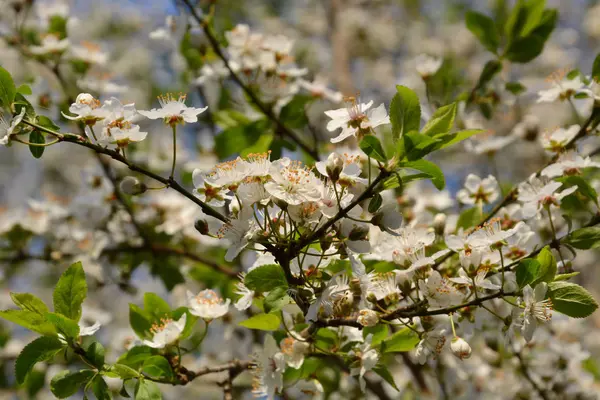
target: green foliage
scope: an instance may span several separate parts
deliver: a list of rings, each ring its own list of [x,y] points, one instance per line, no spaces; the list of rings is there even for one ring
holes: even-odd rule
[[[553,309],[570,317],[577,318],[583,318],[592,314],[598,307],[597,302],[587,290],[580,286],[574,283],[562,281],[553,282],[548,285],[548,296],[552,301]]]
[[[449,132],[452,128],[456,116],[457,108],[456,102],[451,104],[438,108],[420,132],[425,135],[434,137],[441,134],[445,134]]]
[[[587,250],[588,249],[594,249],[600,247],[600,227],[593,226],[595,227],[588,227],[579,229],[574,231],[569,235],[567,243],[577,249]]]
[[[159,388],[157,384],[151,381],[139,379],[136,385],[135,390],[135,400],[162,400],[162,395]]]
[[[279,311],[282,307],[291,302],[291,298],[287,294],[287,288],[282,286],[277,287],[268,293],[263,302],[265,312],[269,313]]]
[[[371,157],[376,160],[385,163],[387,160],[387,158],[380,142],[375,136],[371,135],[367,135],[361,140],[359,145],[361,149],[366,155]]]
[[[63,273],[54,290],[53,299],[55,312],[61,314],[66,317],[78,322],[81,316],[82,304],[87,295],[87,284],[85,278],[85,274],[81,262],[78,262],[73,264]]]
[[[541,282],[551,282],[553,281],[557,271],[557,263],[549,247],[544,247],[535,259],[525,259],[520,261],[516,269],[516,279],[517,283],[521,288],[527,285],[533,287]]]
[[[245,320],[240,322],[239,325],[247,328],[252,329],[268,331],[274,331],[278,329],[280,324],[280,318],[275,314],[257,314]]]
[[[61,314],[55,313],[47,313],[46,316],[47,320],[54,325],[58,333],[62,334],[67,339],[75,340],[78,338],[80,330],[79,325],[73,320],[68,318]]]
[[[83,370],[76,372],[72,372],[65,370],[55,375],[52,379],[50,385],[50,389],[55,396],[60,399],[67,398],[76,394],[80,388],[89,382],[96,373],[92,370]]]
[[[465,16],[466,24],[467,28],[476,36],[483,46],[491,52],[496,54],[500,41],[500,36],[496,28],[494,21],[489,17],[483,14],[473,11],[468,11]]]
[[[431,181],[438,190],[443,190],[445,186],[445,179],[442,171],[437,165],[430,161],[423,159],[401,163],[401,167],[414,169],[423,172],[427,174],[431,177]]]
[[[411,350],[416,347],[420,340],[418,336],[414,331],[407,327],[400,330],[381,342],[382,352],[386,353],[399,352],[406,352]]]
[[[88,359],[92,361],[93,365],[99,369],[103,368],[105,361],[105,350],[101,343],[97,342],[92,342],[88,347],[86,354]]]
[[[392,126],[392,132],[394,140],[397,140],[405,134],[412,131],[418,131],[420,127],[421,111],[420,105],[418,97],[414,91],[406,87],[399,85],[396,86],[397,91],[390,104],[390,111],[389,113]]]
[[[287,287],[288,285],[282,268],[276,264],[270,264],[266,265],[260,266],[248,272],[244,280],[246,287],[257,292],[268,292],[279,287]]]
[[[13,80],[10,74],[7,70],[0,66],[0,106],[8,110],[9,110],[11,105],[15,98],[15,94],[17,93],[15,85]]]
[[[134,369],[124,364],[118,363],[116,364],[115,364],[111,367],[110,371],[115,374],[119,377],[124,380],[126,380],[134,378],[139,377],[139,373]]]
[[[35,144],[45,144],[45,138],[43,134],[38,130],[33,130],[29,136],[29,142]],[[33,145],[29,145],[29,149],[34,158],[38,159],[42,157],[43,153],[44,153],[45,147],[37,146]]]
[[[285,126],[294,129],[300,129],[305,127],[309,123],[306,113],[306,107],[316,99],[312,96],[304,94],[298,94],[293,97],[291,101],[286,104],[280,111],[279,117]]]
[[[92,382],[92,390],[97,400],[109,400],[112,398],[107,384],[102,376],[96,375]]]
[[[58,339],[57,337],[49,336],[43,336],[36,339],[23,348],[16,360],[15,367],[15,376],[18,383],[22,384],[29,373],[36,363],[49,360],[55,356],[64,346]]]
[[[600,53],[599,53],[594,60],[592,69],[591,78],[597,82],[600,82]]]
[[[383,199],[381,195],[377,192],[372,198],[369,203],[368,208],[369,213],[376,213],[379,209],[383,203]]]
[[[240,153],[247,148],[253,146],[260,140],[261,136],[269,130],[270,122],[264,118],[256,121],[252,121],[245,124],[238,124],[229,128],[226,128],[215,137],[215,150],[219,158],[225,158],[235,154]]]
[[[519,82],[507,82],[505,85],[505,89],[515,95],[519,95],[527,90],[525,86]]]
[[[142,371],[146,374],[154,378],[162,378],[171,379],[174,377],[174,373],[167,359],[162,356],[152,356],[145,360],[142,367]]]
[[[472,207],[461,212],[458,219],[457,224],[457,229],[463,228],[463,230],[467,230],[467,229],[475,226],[482,220],[482,216],[479,207]]]

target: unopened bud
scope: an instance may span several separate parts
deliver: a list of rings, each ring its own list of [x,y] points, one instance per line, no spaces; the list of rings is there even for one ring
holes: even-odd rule
[[[454,337],[451,342],[450,346],[452,351],[455,356],[462,360],[467,359],[471,356],[471,348],[467,342],[463,339],[459,337]]]
[[[326,171],[329,178],[334,182],[338,180],[344,166],[344,160],[339,154],[335,153],[331,153],[328,158],[326,164]]]
[[[355,226],[350,232],[348,236],[349,239],[353,241],[364,240],[367,238],[369,232],[369,228],[365,226]]]
[[[147,189],[146,185],[138,180],[136,177],[128,176],[121,180],[119,187],[122,192],[129,195],[138,195],[144,193]]]
[[[437,235],[443,235],[444,233],[447,219],[446,215],[442,213],[438,213],[434,218],[433,225],[434,230]]]
[[[360,311],[357,320],[362,326],[369,327],[374,326],[378,323],[379,319],[379,318],[376,312],[372,310],[366,309]]]
[[[209,232],[209,228],[208,223],[206,220],[200,219],[196,221],[194,225],[195,229],[201,233],[203,235],[207,235]]]
[[[333,235],[330,233],[328,233],[320,238],[320,245],[322,250],[325,251],[329,249],[333,241]]]

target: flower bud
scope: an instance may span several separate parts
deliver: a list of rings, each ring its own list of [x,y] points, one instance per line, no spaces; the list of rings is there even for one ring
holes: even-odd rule
[[[434,218],[433,225],[434,230],[437,235],[443,235],[445,229],[447,217],[446,215],[442,213],[437,213]]]
[[[322,250],[324,251],[328,250],[333,242],[334,237],[333,236],[331,233],[327,233],[327,234],[321,237],[320,240],[320,245]]]
[[[326,164],[326,171],[329,178],[334,182],[338,180],[344,166],[344,160],[339,154],[335,153],[331,153],[328,157]]]
[[[209,232],[209,228],[208,223],[206,220],[200,219],[196,221],[194,225],[195,229],[201,233],[203,235],[207,235]]]
[[[369,327],[374,326],[378,323],[379,319],[379,318],[376,312],[372,310],[366,309],[359,311],[359,316],[357,320],[362,326]]]
[[[129,195],[138,195],[144,193],[147,189],[146,185],[138,180],[138,179],[132,176],[127,176],[121,180],[119,187],[122,192]]]
[[[451,342],[450,346],[452,351],[455,356],[462,360],[471,357],[471,348],[467,342],[463,339],[459,337],[454,337]]]
[[[348,236],[349,239],[353,241],[364,240],[366,240],[367,237],[369,232],[369,228],[365,226],[355,226],[350,232]]]

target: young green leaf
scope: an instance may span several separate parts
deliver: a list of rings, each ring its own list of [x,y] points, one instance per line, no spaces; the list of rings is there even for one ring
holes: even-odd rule
[[[52,378],[50,385],[50,389],[55,396],[60,399],[67,398],[74,395],[78,392],[80,388],[88,382],[96,373],[92,370],[83,370],[76,372],[71,372],[67,370],[60,372]]]
[[[456,114],[457,110],[456,102],[451,104],[438,108],[423,128],[421,132],[423,134],[432,137],[443,134],[447,134],[452,128]]]
[[[135,400],[162,400],[162,395],[159,388],[157,384],[151,381],[140,379],[136,385],[135,390]]]
[[[368,156],[374,159],[383,163],[387,162],[387,158],[380,142],[375,136],[371,135],[366,135],[361,141],[359,145],[361,149]]]
[[[591,78],[598,83],[599,81],[600,83],[600,53],[599,53],[594,60],[592,70]]]
[[[418,131],[420,127],[421,112],[420,103],[418,97],[414,91],[404,86],[398,85],[396,87],[397,91],[390,104],[390,119],[392,126],[392,132],[394,140],[398,140],[404,134],[411,131]]]
[[[17,91],[13,80],[9,72],[5,69],[0,66],[0,107],[3,107],[8,110],[14,99]]]
[[[282,286],[281,286],[274,289],[268,293],[264,300],[264,309],[266,313],[278,311],[284,306],[289,303],[291,299],[287,294],[287,288]]]
[[[516,271],[516,281],[519,287],[521,288],[529,284],[529,285],[533,286],[532,284],[537,278],[540,274],[541,267],[538,261],[530,258],[521,260],[517,266]]]
[[[424,159],[413,161],[402,163],[401,167],[405,168],[409,168],[414,169],[426,173],[431,176],[431,180],[435,187],[439,190],[443,190],[445,186],[445,179],[442,170],[434,163]]]
[[[382,365],[376,365],[372,370],[382,378],[390,385],[395,389],[398,391],[400,391],[395,382],[393,376],[388,369],[388,368]]]
[[[20,86],[16,88],[16,92],[21,94],[24,95],[31,95],[32,93],[31,87],[29,85],[25,84],[21,84]]]
[[[82,304],[87,295],[87,285],[85,279],[85,274],[81,262],[78,262],[71,265],[63,274],[55,287],[53,296],[55,312],[63,315],[77,322],[78,322],[81,316],[81,310]]]
[[[152,377],[157,378],[164,378],[169,379],[173,378],[174,374],[172,368],[167,359],[162,356],[153,356],[145,360],[142,369],[143,372]]]
[[[244,282],[249,289],[259,292],[268,292],[278,287],[287,287],[288,285],[282,268],[276,264],[267,264],[254,269],[247,273]]]
[[[103,368],[105,361],[105,350],[101,343],[97,342],[92,342],[88,347],[86,354],[89,360],[91,360],[94,366],[95,366],[99,369]]]
[[[384,344],[384,353],[399,352],[406,352],[411,350],[416,347],[420,340],[418,336],[414,331],[408,328],[403,328],[391,336],[387,339],[382,341],[382,344]]]
[[[496,29],[496,26],[493,20],[489,17],[483,14],[473,11],[468,11],[465,16],[467,28],[477,37],[482,45],[491,52],[495,54],[497,51],[500,41],[499,35]]]
[[[73,320],[68,318],[61,314],[55,313],[47,313],[46,316],[47,320],[53,324],[58,332],[62,334],[67,338],[75,340],[79,337],[80,328],[78,324]]]
[[[587,227],[585,228],[577,229],[570,234],[568,238],[568,244],[569,244],[577,249],[594,249],[600,247],[600,227]]]
[[[257,314],[245,320],[240,322],[239,325],[247,328],[252,329],[268,331],[273,331],[278,329],[280,324],[280,318],[275,314]]]
[[[37,130],[33,130],[29,136],[29,142],[33,144],[45,144],[45,137],[41,132]],[[34,158],[40,159],[43,154],[45,149],[46,148],[41,146],[29,145],[29,149]]]
[[[21,310],[5,310],[0,312],[0,317],[19,325],[25,328],[44,335],[55,336],[57,332],[53,324],[47,320],[46,315],[41,315],[37,312]]]
[[[15,364],[15,374],[17,382],[21,384],[24,382],[27,375],[29,373],[36,363],[49,360],[55,356],[64,346],[58,339],[57,337],[41,336],[25,346],[17,358]]]
[[[532,286],[540,282],[552,282],[557,272],[557,263],[553,254],[548,246],[546,246],[539,253],[536,258],[540,266],[540,270],[538,275]]]
[[[554,310],[574,318],[583,318],[592,314],[598,307],[598,303],[586,289],[574,283],[562,281],[552,282],[548,285],[548,296],[552,301]]]
[[[10,295],[14,303],[23,310],[37,313],[42,316],[43,316],[50,311],[43,301],[34,295],[29,293],[12,293],[11,291]]]
[[[155,293],[148,292],[144,294],[144,310],[151,315],[154,319],[159,320],[164,317],[170,315],[171,309],[168,303]]]
[[[138,336],[142,339],[146,339],[152,337],[149,333],[152,327],[152,316],[146,311],[134,304],[129,304],[129,318],[130,326]]]
[[[128,366],[123,364],[117,363],[112,366],[110,371],[114,373],[119,377],[124,380],[135,378],[140,376],[139,372],[132,368]]]
[[[111,397],[108,385],[107,384],[101,375],[96,375],[92,382],[92,390],[97,400],[111,400]]]

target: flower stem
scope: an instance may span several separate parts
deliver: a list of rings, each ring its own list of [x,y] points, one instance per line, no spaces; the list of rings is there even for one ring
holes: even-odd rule
[[[555,245],[555,249],[556,248],[562,263],[564,269],[566,270],[567,267],[565,263],[560,249],[560,245],[557,241],[556,235],[556,231],[550,209],[550,206],[546,206],[546,210],[548,214],[549,220],[552,236],[553,245]]]
[[[36,147],[47,147],[57,143],[61,140],[58,139],[51,142],[45,143],[34,143],[19,139],[15,137],[12,140],[31,146]]]
[[[174,179],[174,175],[176,163],[176,133],[177,127],[176,129],[176,124],[172,124],[172,128],[173,148],[173,152],[172,167],[170,175],[170,180]]]

